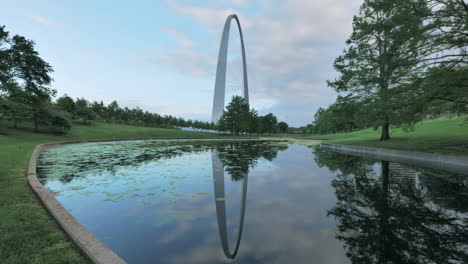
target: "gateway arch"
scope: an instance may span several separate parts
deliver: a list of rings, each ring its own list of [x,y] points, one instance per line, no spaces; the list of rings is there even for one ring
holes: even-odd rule
[[[220,118],[224,111],[225,99],[226,74],[227,64],[227,57],[229,37],[230,27],[233,18],[236,22],[238,27],[240,38],[241,49],[242,53],[243,71],[244,97],[245,101],[249,104],[248,85],[247,70],[245,50],[242,31],[239,20],[236,14],[232,14],[227,17],[222,35],[218,58],[216,74],[215,85],[212,114],[212,122],[217,122]]]

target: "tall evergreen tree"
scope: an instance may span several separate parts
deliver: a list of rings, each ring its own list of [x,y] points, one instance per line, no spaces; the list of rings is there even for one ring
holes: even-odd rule
[[[381,141],[390,139],[389,129],[391,124],[410,123],[416,121],[416,116],[401,110],[415,102],[410,99],[416,97],[417,89],[411,85],[422,72],[419,66],[423,58],[419,51],[419,47],[427,41],[428,30],[424,23],[424,14],[416,10],[427,10],[427,3],[423,0],[365,0],[360,9],[359,15],[354,17],[352,34],[346,43],[348,47],[344,50],[344,54],[335,59],[334,67],[340,73],[339,77],[332,81],[328,81],[329,86],[340,92],[349,93],[350,97],[358,98],[375,109],[374,115],[368,117],[377,121],[382,128]],[[402,119],[403,114],[407,116]]]
[[[249,106],[242,97],[238,96],[233,96],[230,103],[229,103],[220,119],[220,123],[221,127],[228,130],[232,133],[237,135],[241,132],[242,128],[242,123],[248,118],[249,114]]]

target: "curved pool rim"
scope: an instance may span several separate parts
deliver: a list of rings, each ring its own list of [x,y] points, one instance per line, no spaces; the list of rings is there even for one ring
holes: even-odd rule
[[[77,144],[125,141],[182,141],[265,141],[260,139],[220,139],[198,138],[142,138],[140,139],[113,139],[91,140],[70,141],[41,144],[37,145],[30,156],[27,175],[29,185],[39,199],[41,203],[58,223],[72,241],[85,256],[95,263],[100,264],[114,263],[117,264],[127,264],[124,260],[98,239],[77,220],[55,197],[52,193],[47,190],[37,177],[37,161],[42,151],[46,149],[68,145]]]

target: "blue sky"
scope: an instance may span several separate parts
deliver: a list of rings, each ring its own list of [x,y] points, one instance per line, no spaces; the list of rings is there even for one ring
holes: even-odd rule
[[[251,105],[262,114],[272,112],[295,127],[309,123],[318,107],[325,107],[334,101],[336,94],[326,86],[326,81],[336,75],[332,67],[333,61],[345,47],[344,42],[351,32],[352,16],[357,13],[361,0],[264,0],[260,1],[242,0],[221,0],[187,1],[179,0],[139,1],[29,1],[15,0],[2,2],[0,12],[1,22],[13,34],[19,34],[35,41],[41,57],[54,67],[52,87],[58,91],[58,95],[68,94],[73,97],[84,97],[89,100],[101,100],[108,103],[115,99],[121,106],[138,107],[153,112],[176,115],[191,119],[210,121],[214,86],[214,77],[221,32],[227,15],[237,13],[243,27],[247,56]],[[239,39],[235,27],[231,27],[231,34],[229,51],[227,97],[241,93],[242,82]]]

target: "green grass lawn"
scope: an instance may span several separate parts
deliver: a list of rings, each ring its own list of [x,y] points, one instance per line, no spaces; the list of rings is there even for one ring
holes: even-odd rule
[[[367,129],[348,133],[325,135],[309,135],[293,136],[296,137],[311,139],[329,139],[328,143],[365,146],[395,149],[410,151],[416,151],[436,153],[468,156],[468,124],[464,118],[447,118],[443,119],[429,120],[417,123],[413,131],[406,132],[399,128],[391,129],[391,140],[382,142],[378,140],[380,137],[380,130]]]
[[[31,128],[17,129],[0,128],[0,263],[22,263],[89,263],[85,258],[81,256],[74,246],[67,238],[58,225],[48,214],[38,201],[27,184],[26,171],[29,156],[36,145],[47,142],[95,139],[142,138],[228,138],[228,136],[217,135],[212,133],[192,132],[169,129],[148,128],[122,125],[98,124],[90,126],[75,125],[68,135],[62,136],[42,133],[32,133]]]
[[[32,133],[31,128],[23,129],[12,129],[0,128],[0,263],[88,263],[87,259],[81,256],[59,227],[40,204],[26,183],[26,169],[29,156],[36,145],[49,142],[96,139],[143,138],[230,138],[225,136],[208,133],[120,125],[100,124],[85,126],[75,124],[69,134],[64,136],[42,133]],[[349,133],[329,135],[306,135],[293,137],[305,139],[330,139],[329,143],[345,144],[406,150],[442,153],[468,156],[468,125],[462,118],[423,121],[417,124],[414,131],[407,133],[399,129],[391,129],[392,140],[384,142],[378,141],[380,131],[369,129]]]

